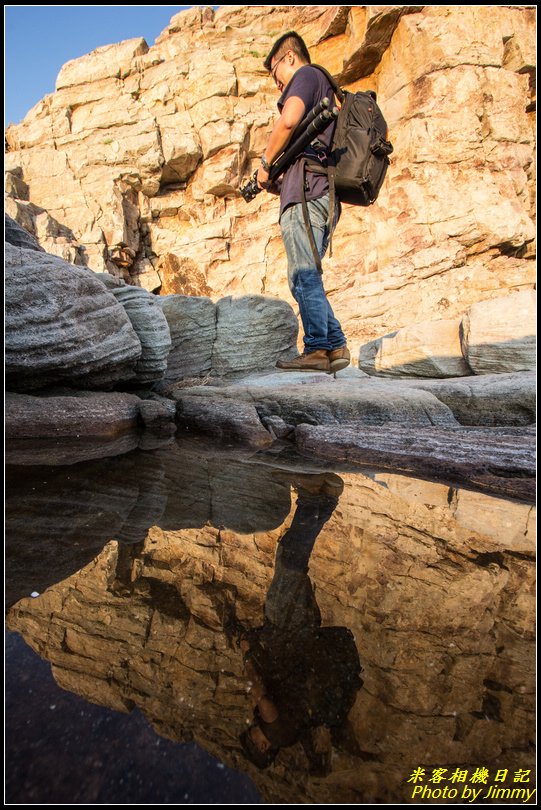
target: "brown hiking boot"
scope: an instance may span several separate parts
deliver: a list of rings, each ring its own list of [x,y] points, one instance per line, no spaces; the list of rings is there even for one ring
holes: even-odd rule
[[[309,372],[318,371],[330,373],[330,364],[327,350],[316,350],[316,351],[302,354],[290,360],[278,360],[276,367],[285,371],[292,371]]]
[[[330,367],[330,372],[333,373],[345,368],[350,364],[350,353],[346,345],[345,345],[337,349],[329,351],[328,355]]]

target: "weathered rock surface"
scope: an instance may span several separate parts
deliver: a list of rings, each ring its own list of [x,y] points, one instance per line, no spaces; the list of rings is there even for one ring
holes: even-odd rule
[[[441,377],[457,377],[471,374],[471,370],[463,358],[459,335],[460,320],[441,320],[414,324],[361,346],[359,358],[359,367],[368,374],[399,377],[407,376],[436,378]]]
[[[90,443],[94,439],[130,431],[136,423],[140,400],[137,396],[124,393],[73,392],[73,396],[33,396],[8,392],[6,400],[6,428],[8,438],[24,439],[56,436],[60,439],[80,435],[85,436]]]
[[[411,388],[420,388],[430,392],[449,407],[457,420],[461,425],[494,427],[499,426],[519,426],[534,425],[536,421],[536,394],[537,386],[536,375],[532,372],[516,372],[507,374],[490,374],[459,379],[418,381],[409,379],[403,383]]]
[[[462,318],[463,354],[475,374],[489,374],[495,372],[511,372],[535,369],[536,361],[536,293],[532,290],[523,290],[511,296],[475,303]]]
[[[535,283],[533,218],[535,206],[534,140],[536,26],[534,8],[511,6],[313,6],[243,7],[182,11],[151,46],[139,38],[104,47],[65,66],[60,73],[56,91],[37,104],[20,124],[8,127],[6,166],[12,178],[10,192],[41,208],[84,244],[90,268],[104,270],[157,290],[158,273],[162,292],[206,296],[215,301],[224,296],[262,293],[291,301],[286,279],[286,261],[277,223],[277,199],[263,193],[248,206],[238,195],[238,187],[255,168],[276,115],[276,90],[261,64],[280,32],[295,29],[306,38],[314,62],[322,63],[347,87],[376,90],[395,148],[387,179],[377,202],[368,209],[345,208],[334,238],[334,257],[325,259],[325,281],[333,308],[343,323],[354,357],[361,345],[417,323],[438,319],[457,320],[473,304],[515,291],[532,289]]]
[[[523,290],[507,296],[479,302],[470,307],[460,320],[431,321],[405,327],[361,346],[358,365],[365,371],[378,376],[415,377],[449,377],[522,371],[535,368],[536,320],[536,294],[534,290]]]
[[[172,345],[168,323],[154,296],[145,290],[131,286],[115,287],[111,292],[124,308],[141,345],[141,354],[136,363],[134,382],[142,384],[156,381],[162,378],[167,367],[167,359]]]
[[[243,296],[239,298],[228,297],[218,301],[217,308],[216,340],[212,357],[212,372],[219,376],[241,376],[274,367],[278,358],[294,356],[296,339],[298,331],[298,322],[291,307],[285,302],[262,296]]]
[[[169,433],[169,425],[175,420],[176,407],[174,402],[152,394],[152,398],[141,400],[139,407],[139,415],[144,425],[157,433],[165,432]]]
[[[258,446],[261,425],[272,439],[295,442],[302,451],[336,461],[349,460],[377,464],[398,469],[452,481],[510,496],[531,498],[534,484],[530,454],[527,469],[522,470],[521,427],[527,429],[525,441],[529,454],[532,448],[535,419],[536,379],[532,372],[439,380],[391,380],[377,379],[349,369],[338,373],[336,380],[325,374],[262,374],[223,384],[178,388],[170,393],[177,402],[177,421],[194,432],[250,446]],[[319,450],[317,430],[306,439],[301,426],[328,426],[331,431]],[[460,425],[488,428],[477,435],[474,431],[460,432]],[[466,441],[462,455],[454,459],[456,442]],[[501,452],[504,460],[501,471],[498,459]],[[465,440],[473,436],[471,445]],[[396,440],[396,452],[391,451]]]
[[[482,490],[534,502],[536,490],[535,434],[527,429],[493,428],[463,428],[452,431],[439,428],[424,428],[413,431],[411,427],[398,427],[394,425],[364,429],[362,425],[333,427],[301,425],[295,430],[296,444],[300,451],[337,460],[355,461],[366,466],[403,471],[453,483],[471,485]]]
[[[70,265],[59,258],[37,251],[6,244],[6,382],[8,389],[21,391],[41,388],[52,383],[65,382],[80,388],[110,388],[116,383],[132,379],[136,362],[141,354],[141,344],[123,308],[88,268]]]
[[[201,405],[215,397],[254,404],[261,419],[269,417],[280,417],[286,424],[345,424],[354,421],[375,425],[396,422],[428,426],[437,424],[455,426],[457,422],[448,406],[428,392],[419,397],[420,388],[410,388],[405,384],[382,381],[367,377],[353,378],[339,374],[336,380],[325,374],[303,374],[302,384],[296,379],[290,382],[290,378],[300,375],[281,372],[249,378],[218,387],[211,385],[179,389],[170,395],[180,403],[186,398],[200,401]]]
[[[139,447],[150,449],[161,446],[174,435],[176,429],[174,424],[175,408],[174,403],[145,401],[129,393],[61,390],[44,390],[39,396],[7,392],[5,400],[6,463],[21,465],[48,464],[52,465],[73,464],[80,461],[121,455]]]
[[[255,407],[251,404],[218,397],[206,398],[183,396],[177,402],[176,421],[180,426],[195,433],[213,437],[222,442],[229,443],[237,443],[254,447],[262,447],[270,445],[273,440],[270,433],[263,427]]]
[[[355,369],[347,369],[338,373],[336,380],[322,373],[264,373],[218,386],[210,385],[180,389],[172,393],[172,398],[178,401],[185,397],[211,398],[215,396],[254,403],[261,417],[277,416],[293,424],[345,424],[359,419],[367,423],[382,424],[388,419],[411,424],[440,425],[518,426],[535,424],[536,414],[536,378],[534,373],[495,374],[482,376],[444,380],[387,380],[370,377]],[[432,397],[419,399],[417,395],[422,389]]]
[[[216,340],[216,305],[208,298],[197,296],[165,295],[157,297],[156,300],[167,320],[171,337],[172,345],[163,379],[163,386],[188,378],[204,377],[211,373],[213,348]]]
[[[138,405],[140,401],[138,397],[126,394],[112,393],[93,393],[87,398],[76,396],[35,397],[23,394],[7,393],[5,405],[6,415],[6,460],[8,464],[37,465],[45,463],[57,465],[71,464],[84,460],[121,455],[139,447]]]
[[[181,406],[188,398],[194,408],[198,401],[200,409],[205,410],[215,397],[254,404],[260,419],[277,415],[288,425],[308,424],[319,425],[326,424],[343,425],[353,421],[368,425],[380,425],[393,422],[422,426],[439,425],[456,426],[457,422],[449,408],[428,392],[379,387],[378,383],[350,380],[334,380],[321,374],[320,379],[309,385],[288,384],[287,373],[271,375],[268,386],[244,384],[242,380],[237,384],[223,387],[205,386],[174,391],[171,395]]]
[[[167,319],[172,336],[172,347],[164,380],[158,389],[168,391],[175,382],[199,378],[220,379],[232,379],[274,368],[278,358],[296,355],[295,345],[299,324],[289,303],[264,296],[225,297],[214,304],[209,298],[172,295],[157,298]]]
[[[143,543],[127,548],[111,542],[91,564],[35,599],[24,599],[10,609],[7,623],[50,663],[57,683],[88,700],[121,711],[140,710],[159,734],[178,741],[191,737],[225,763],[250,774],[266,803],[307,804],[410,803],[412,786],[405,780],[415,768],[459,767],[473,771],[482,761],[489,770],[532,768],[534,758],[530,744],[535,725],[535,624],[534,510],[523,504],[506,504],[491,497],[388,474],[373,476],[342,474],[345,486],[337,508],[316,541],[308,569],[324,625],[351,629],[363,667],[364,684],[349,715],[348,734],[333,741],[332,772],[324,779],[311,776],[301,744],[281,750],[273,767],[260,772],[242,757],[238,736],[252,716],[253,705],[239,651],[231,638],[231,624],[249,628],[261,626],[278,542],[292,521],[288,488],[280,485],[284,501],[275,501],[271,474],[260,469],[252,481],[253,465],[233,465],[232,485],[243,466],[238,514],[243,502],[274,503],[280,512],[278,521],[264,525],[255,520],[241,532],[228,530],[222,514],[190,530],[186,519],[203,488],[190,485],[191,458],[170,456],[163,473],[148,471],[159,484],[157,505],[165,478],[171,487],[167,504],[178,511],[156,519]],[[113,515],[129,514],[129,490],[145,473],[119,467],[117,479],[91,477],[63,487],[65,500],[52,500],[60,517],[59,539],[81,497],[93,508],[86,514],[93,536],[99,537],[99,504],[102,499]],[[42,491],[22,490],[10,517],[19,522],[26,549],[35,552],[35,537],[51,537],[56,529],[38,518],[58,488],[42,486]],[[204,465],[195,465],[194,480],[217,498],[223,486]],[[89,530],[77,523],[69,536],[76,542]],[[116,503],[118,485],[126,491],[126,503]],[[504,529],[494,520],[497,508],[504,517]]]
[[[5,216],[5,241],[10,244],[15,246],[38,251],[44,251],[35,237],[32,236],[27,229],[18,224],[15,220],[6,213]]]

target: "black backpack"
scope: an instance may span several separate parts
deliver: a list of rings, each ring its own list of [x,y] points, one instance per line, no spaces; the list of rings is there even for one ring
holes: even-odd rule
[[[368,206],[376,201],[390,163],[389,156],[393,151],[393,146],[387,139],[387,125],[383,115],[376,102],[375,91],[360,91],[353,93],[341,89],[326,69],[318,65],[312,65],[324,73],[341,105],[326,166],[308,159],[304,160],[305,167],[311,172],[328,175],[330,200],[329,213],[329,230],[332,230],[336,196],[342,202],[362,206]],[[302,201],[304,217],[317,266],[321,273],[321,261],[316,249],[309,221],[303,183]]]

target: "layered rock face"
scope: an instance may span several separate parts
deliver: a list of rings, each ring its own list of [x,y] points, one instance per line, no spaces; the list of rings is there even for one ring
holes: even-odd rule
[[[108,388],[121,381],[133,379],[135,362],[141,354],[141,344],[123,308],[88,268],[70,265],[58,258],[31,248],[17,247],[6,242],[6,381],[8,389],[17,390],[40,388],[48,384],[69,381],[82,388]]]
[[[57,78],[56,92],[44,98],[20,124],[7,130],[10,209],[14,218],[37,217],[33,205],[70,232],[92,270],[107,271],[152,291],[217,298],[234,294],[263,294],[289,299],[285,257],[278,228],[276,199],[262,193],[248,206],[237,191],[255,168],[276,114],[277,91],[261,65],[277,36],[293,28],[305,38],[314,62],[323,64],[349,89],[376,89],[396,151],[378,202],[366,210],[346,205],[334,239],[334,256],[325,260],[325,281],[333,307],[341,319],[355,355],[360,345],[414,324],[461,319],[472,304],[533,287],[533,116],[535,22],[534,9],[496,6],[238,7],[196,8],[176,15],[152,47],[140,38],[101,48],[64,66]]]

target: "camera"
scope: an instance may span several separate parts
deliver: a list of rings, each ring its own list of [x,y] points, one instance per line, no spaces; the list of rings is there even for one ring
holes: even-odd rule
[[[253,200],[257,194],[259,194],[262,189],[258,187],[257,180],[257,171],[248,182],[246,185],[239,189],[240,193],[246,202],[249,202]]]

